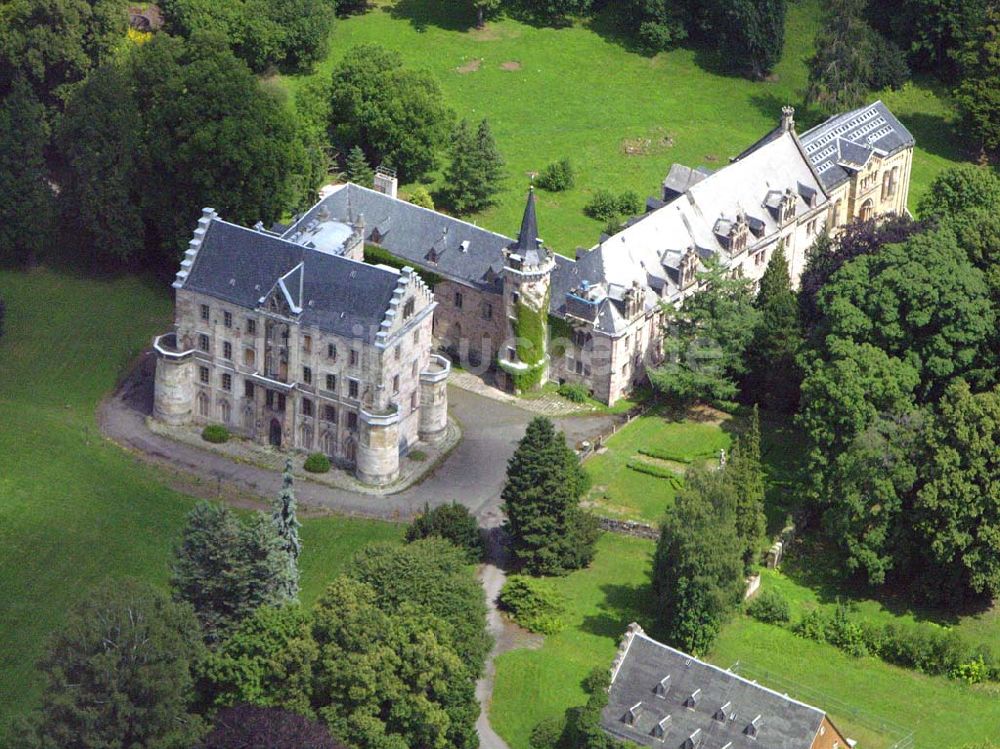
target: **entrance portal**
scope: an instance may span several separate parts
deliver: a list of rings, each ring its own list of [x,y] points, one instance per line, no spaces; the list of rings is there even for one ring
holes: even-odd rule
[[[269,441],[272,446],[280,447],[282,442],[282,428],[280,423],[275,417],[270,424]]]

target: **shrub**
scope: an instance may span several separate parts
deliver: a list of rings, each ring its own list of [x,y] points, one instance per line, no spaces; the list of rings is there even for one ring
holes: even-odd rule
[[[828,642],[853,657],[864,657],[870,655],[863,634],[861,626],[848,618],[846,610],[840,606],[826,628],[826,637]]]
[[[409,193],[407,200],[412,204],[432,210],[435,208],[432,197],[427,189],[421,185],[417,185]]]
[[[682,40],[688,35],[682,26],[653,21],[643,21],[640,25],[638,31],[638,42],[641,49],[648,54],[652,54],[669,49],[676,43]]]
[[[545,167],[537,178],[538,185],[544,189],[554,192],[558,192],[570,189],[575,185],[575,173],[571,163],[567,157],[557,162],[554,162]]]
[[[585,215],[595,219],[606,222],[618,218],[618,199],[611,191],[604,189],[596,191],[594,195],[584,208]]]
[[[629,461],[626,466],[632,470],[669,481],[674,489],[679,489],[681,486],[681,481],[677,474],[667,468],[653,465],[637,461]]]
[[[784,624],[790,620],[790,607],[788,602],[778,591],[766,590],[757,595],[747,606],[747,613],[756,620],[769,624]]]
[[[826,642],[826,633],[828,621],[822,611],[815,609],[805,613],[792,630],[798,635],[817,642]]]
[[[479,561],[484,551],[477,520],[464,505],[454,502],[449,505],[444,505],[430,509],[429,505],[425,505],[424,512],[413,521],[406,531],[406,542],[413,542],[423,538],[434,537],[443,538],[465,551],[470,562]]]
[[[565,716],[554,716],[541,720],[532,730],[529,739],[529,745],[534,749],[556,749],[560,744],[562,736],[566,726]]]
[[[642,198],[634,191],[629,190],[618,196],[616,203],[616,208],[618,213],[625,216],[633,216],[642,212],[643,208]]]
[[[577,383],[565,383],[559,386],[558,391],[559,395],[575,403],[583,403],[587,402],[590,396],[588,389],[582,385]]]
[[[313,473],[327,473],[331,468],[331,464],[329,459],[325,454],[319,453],[311,453],[306,459],[303,466],[306,471]]]
[[[509,578],[503,588],[498,599],[501,608],[509,613],[518,624],[531,631],[543,634],[554,634],[562,630],[565,624],[562,618],[565,608],[564,599],[549,586],[547,582],[526,576],[514,575]]]
[[[411,460],[417,462],[421,462],[426,461],[428,457],[427,453],[419,449],[415,449],[408,452],[407,457]]]
[[[221,425],[214,424],[205,426],[202,432],[202,439],[208,442],[218,444],[225,443],[229,440],[231,435],[227,428]]]

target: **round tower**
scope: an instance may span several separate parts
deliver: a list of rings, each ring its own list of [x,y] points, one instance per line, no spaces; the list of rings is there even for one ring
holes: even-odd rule
[[[177,344],[176,333],[167,333],[154,339],[154,347],[157,357],[154,385],[154,403],[153,414],[156,419],[170,425],[181,425],[190,421],[194,396],[194,375],[193,350],[182,351]]]
[[[451,363],[443,356],[433,355],[426,369],[420,373],[420,386],[419,440],[433,444],[444,438],[447,432],[448,412],[447,379],[450,373]]]
[[[370,412],[362,408],[359,415],[359,426],[355,473],[359,481],[376,486],[383,486],[397,479],[399,474],[399,411],[394,405],[391,410],[383,412]]]
[[[517,242],[505,250],[505,263],[503,278],[506,319],[510,321],[507,341],[498,354],[498,366],[505,375],[508,387],[515,392],[536,389],[547,381],[549,370],[548,341],[548,322],[551,276],[556,264],[553,255],[545,247],[538,233],[535,195],[532,188],[529,192]]]

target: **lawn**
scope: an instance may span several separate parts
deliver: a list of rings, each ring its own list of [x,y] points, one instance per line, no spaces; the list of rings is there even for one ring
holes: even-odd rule
[[[468,28],[472,16],[462,5],[430,0],[379,2],[369,13],[339,22],[331,34],[330,54],[311,75],[282,79],[293,96],[312,78],[328,78],[335,63],[353,45],[371,41],[399,51],[407,65],[430,70],[440,82],[448,102],[461,118],[488,118],[507,163],[507,180],[496,207],[474,217],[477,222],[509,235],[517,231],[529,176],[551,162],[569,156],[577,169],[576,188],[563,193],[539,192],[540,229],[549,246],[565,254],[595,244],[604,225],[583,215],[582,208],[596,189],[634,190],[643,196],[658,193],[660,182],[673,162],[718,168],[777,124],[782,104],[797,105],[801,129],[820,120],[802,106],[812,42],[820,24],[821,2],[808,0],[789,4],[784,55],[771,81],[754,82],[722,72],[718,59],[702,50],[680,49],[648,58],[628,51],[604,18],[563,28],[538,27],[507,19],[489,23],[483,32]],[[954,113],[945,91],[935,84],[917,80],[901,91],[879,93],[913,132],[918,142],[912,174],[911,209],[936,174],[964,157],[952,127]]]
[[[723,667],[736,667],[741,674],[827,710],[837,725],[865,749],[887,749],[908,730],[913,730],[917,749],[956,749],[966,744],[993,737],[1000,720],[1000,707],[995,688],[973,688],[945,678],[928,677],[872,659],[852,659],[831,646],[801,639],[776,626],[763,625],[740,615],[726,627],[708,659]],[[568,598],[568,629],[546,639],[540,649],[508,652],[499,658],[490,722],[513,749],[528,749],[530,730],[541,720],[586,701],[580,682],[593,667],[609,667],[621,634],[630,621],[638,621],[655,637],[649,612],[650,593],[648,577],[653,544],[620,536],[604,535],[592,568],[555,580],[555,586]]]
[[[164,476],[100,437],[93,414],[99,399],[112,388],[125,363],[170,323],[171,305],[165,286],[136,279],[86,280],[40,269],[29,273],[0,272],[0,295],[7,300],[6,331],[0,343],[0,733],[9,719],[34,705],[40,685],[33,664],[43,648],[46,636],[62,621],[66,609],[106,576],[135,576],[165,585],[170,549],[193,500],[167,488]],[[398,538],[402,530],[396,525],[326,517],[307,521],[303,529],[303,598],[310,602],[355,550],[369,540]]]

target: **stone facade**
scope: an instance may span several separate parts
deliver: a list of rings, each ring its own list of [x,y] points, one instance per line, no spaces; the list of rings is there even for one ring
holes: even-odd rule
[[[291,304],[283,286],[264,291],[254,306],[234,302],[195,283],[176,283],[175,331],[159,339],[154,416],[168,423],[223,424],[235,434],[280,448],[324,453],[338,463],[356,468],[359,478],[371,484],[387,484],[398,476],[399,456],[423,439],[438,440],[447,427],[447,395],[444,383],[451,365],[432,353],[435,297],[416,273],[408,269],[377,271],[388,302],[376,318],[334,331],[325,323],[333,315],[340,321],[350,310],[320,309],[306,289]],[[377,270],[348,259],[338,259],[333,270],[351,275],[360,267]],[[192,254],[191,273],[213,248],[201,246]],[[311,273],[310,257],[302,262],[302,275]],[[423,403],[433,404],[429,414],[422,414]],[[323,258],[321,267],[327,272],[331,258]]]

